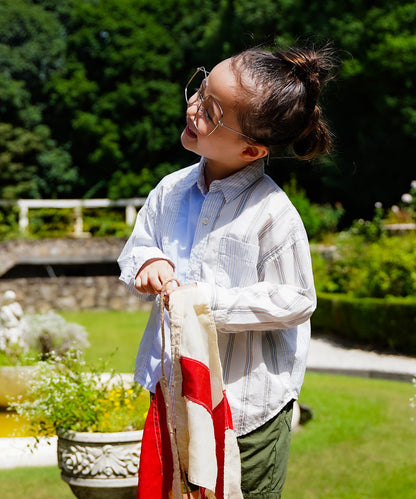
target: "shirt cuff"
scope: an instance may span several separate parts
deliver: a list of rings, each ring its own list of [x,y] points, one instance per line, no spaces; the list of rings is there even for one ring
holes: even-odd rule
[[[197,282],[198,289],[204,294],[206,299],[210,306],[213,318],[216,325],[222,324],[226,322],[227,314],[226,310],[219,310],[216,292],[216,286],[205,282]]]

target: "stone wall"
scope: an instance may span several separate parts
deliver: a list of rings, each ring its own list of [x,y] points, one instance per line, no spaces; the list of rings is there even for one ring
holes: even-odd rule
[[[54,259],[58,258],[79,259],[83,257],[90,258],[93,256],[99,261],[103,258],[107,258],[111,257],[115,261],[120,253],[126,241],[118,238],[60,238],[62,239],[18,240],[14,240],[0,243],[0,276],[7,270],[17,264],[20,260],[49,258]]]
[[[130,293],[124,285],[115,276],[94,276],[92,277],[73,277],[8,279],[0,280],[0,295],[10,289],[16,292],[17,300],[21,305],[25,313],[37,313],[52,310],[71,310],[94,309],[125,310],[136,310],[148,307],[147,303],[143,302],[136,296]]]
[[[90,259],[92,255],[99,261],[103,258],[114,258],[114,262],[120,253],[125,241],[120,239],[112,238],[90,238],[86,239],[71,239],[27,240],[11,241],[0,243],[0,295],[10,289],[16,292],[17,299],[26,313],[37,313],[52,310],[73,310],[92,309],[133,310],[147,308],[150,304],[142,302],[136,295],[131,294],[119,280],[117,275],[79,277],[59,277],[37,278],[1,279],[1,274],[21,260],[29,258],[33,259],[40,258],[57,257],[78,259],[84,257]]]

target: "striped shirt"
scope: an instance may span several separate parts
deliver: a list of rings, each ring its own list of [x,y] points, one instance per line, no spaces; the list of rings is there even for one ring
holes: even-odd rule
[[[134,229],[118,260],[122,272],[120,279],[135,293],[134,279],[142,264],[150,258],[165,258],[175,266],[175,274],[182,284],[194,282],[207,294],[216,326],[225,386],[233,417],[234,429],[239,436],[256,429],[278,413],[292,398],[297,400],[303,380],[310,337],[310,317],[316,306],[316,300],[308,240],[300,217],[284,192],[265,174],[263,161],[259,160],[225,179],[213,181],[207,191],[203,175],[204,159],[199,163],[166,176],[150,194],[138,215]],[[161,375],[160,368],[161,339],[158,298],[157,296],[141,342],[136,362],[135,379],[152,392]],[[168,329],[168,313],[164,321]]]

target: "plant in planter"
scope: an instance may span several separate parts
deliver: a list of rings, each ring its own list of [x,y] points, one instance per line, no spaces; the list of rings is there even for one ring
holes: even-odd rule
[[[56,433],[58,437],[58,463],[62,472],[62,479],[68,483],[76,496],[80,498],[134,498],[137,490],[137,478],[142,432],[149,404],[149,395],[128,377],[112,373],[104,375],[105,365],[97,366],[87,365],[78,351],[70,351],[61,357],[53,356],[49,359],[39,363],[30,388],[28,400],[15,402],[10,407],[29,422],[32,434],[38,438]]]

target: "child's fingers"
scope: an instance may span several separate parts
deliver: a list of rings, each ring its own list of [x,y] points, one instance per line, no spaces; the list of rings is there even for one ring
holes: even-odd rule
[[[146,268],[136,277],[135,282],[135,286],[138,291],[143,293],[147,293],[154,294],[158,292],[156,282],[157,278],[152,270]]]
[[[147,275],[143,273],[142,273],[136,277],[135,282],[135,286],[138,291],[142,293],[147,293],[148,286]]]
[[[142,278],[142,287],[146,290],[144,291],[151,294],[155,294],[160,292],[162,288],[162,282],[158,270],[150,267],[148,273],[145,273],[144,280]]]
[[[139,275],[137,275],[135,279],[135,288],[139,291],[141,291],[142,283],[141,279]]]
[[[173,277],[174,273],[172,265],[167,260],[156,260],[144,265],[137,275],[135,281],[135,286],[138,291],[144,293],[155,294],[160,292],[162,288],[162,284]]]

